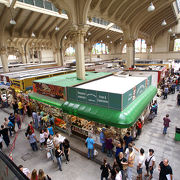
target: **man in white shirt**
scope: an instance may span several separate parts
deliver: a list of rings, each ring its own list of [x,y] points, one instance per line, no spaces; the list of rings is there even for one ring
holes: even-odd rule
[[[147,174],[146,173],[145,177],[148,177],[149,176],[149,178],[149,180],[152,179],[153,173],[154,168],[155,164],[154,150],[153,149],[149,149],[149,153],[147,159],[146,160],[146,164],[145,162]],[[150,173],[150,177],[149,175],[149,171]]]
[[[137,167],[137,172],[138,174],[137,179],[142,180],[142,171],[145,159],[144,149],[142,147],[139,151],[139,149],[135,147],[133,148],[140,153],[138,158]]]
[[[116,175],[115,180],[122,180],[122,175],[119,167],[116,167],[115,169]]]

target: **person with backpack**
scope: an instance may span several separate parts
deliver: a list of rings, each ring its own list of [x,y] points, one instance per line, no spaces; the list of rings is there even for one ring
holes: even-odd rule
[[[153,172],[155,167],[155,163],[154,150],[153,149],[149,149],[149,153],[147,159],[146,158],[145,163],[147,174],[145,174],[145,177],[149,177],[149,180],[151,180],[153,176]],[[150,177],[149,175],[150,172]]]

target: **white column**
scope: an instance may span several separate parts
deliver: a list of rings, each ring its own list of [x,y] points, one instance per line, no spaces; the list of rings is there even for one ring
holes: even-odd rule
[[[42,51],[40,49],[39,54],[39,63],[42,63]]]
[[[85,32],[84,32],[81,30],[80,30],[76,33],[75,48],[76,64],[76,68],[77,78],[80,79],[85,80],[85,64],[84,49],[84,38]]]
[[[35,63],[34,54],[34,50],[32,50],[32,63]]]
[[[6,52],[6,48],[1,48],[0,51],[1,60],[3,69],[3,72],[9,72],[8,64],[8,60]]]
[[[130,41],[125,43],[127,44],[126,51],[126,56],[127,56],[126,60],[126,64],[127,68],[133,67],[131,66],[134,65],[135,51],[134,41]]]
[[[25,64],[26,64],[26,61],[25,52],[22,52],[22,56],[21,54],[22,59],[22,63]]]

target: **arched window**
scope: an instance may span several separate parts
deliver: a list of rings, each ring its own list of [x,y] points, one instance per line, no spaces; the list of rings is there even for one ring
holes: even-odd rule
[[[174,51],[180,51],[180,39],[175,39],[174,44]]]
[[[146,43],[144,39],[137,39],[135,42],[135,52],[146,52]]]
[[[109,54],[108,46],[106,44],[102,43],[97,43],[93,45],[92,52],[94,54]]]
[[[74,48],[71,46],[67,48],[65,52],[65,55],[68,56],[75,56],[75,48]]]
[[[12,61],[10,60],[16,60],[18,58],[14,55],[10,55],[8,56],[8,60]]]
[[[122,53],[126,53],[127,51],[126,52],[127,45],[125,44],[122,50]]]

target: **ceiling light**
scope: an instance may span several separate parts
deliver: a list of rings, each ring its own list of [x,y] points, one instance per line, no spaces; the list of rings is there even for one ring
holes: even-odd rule
[[[108,36],[107,34],[107,38],[110,38],[109,34]]]
[[[65,35],[64,39],[66,40],[67,38]]]
[[[57,31],[59,31],[60,28],[56,26],[55,29]]]
[[[174,38],[176,35],[174,32],[173,34]]]
[[[155,7],[152,2],[151,2],[147,10],[149,12],[151,12],[155,10]]]
[[[164,19],[161,25],[163,26],[166,26],[167,24],[165,20]]]
[[[102,39],[101,42],[103,42]]]
[[[13,19],[11,19],[10,22],[10,24],[15,25],[16,23],[17,22]]]
[[[171,27],[168,31],[170,34],[172,31]]]
[[[112,43],[112,41],[109,42]]]
[[[91,32],[88,32],[88,36],[92,35],[91,34]]]
[[[86,43],[88,40],[86,37],[85,39]]]
[[[35,34],[32,32],[31,36],[34,37],[35,37]]]

